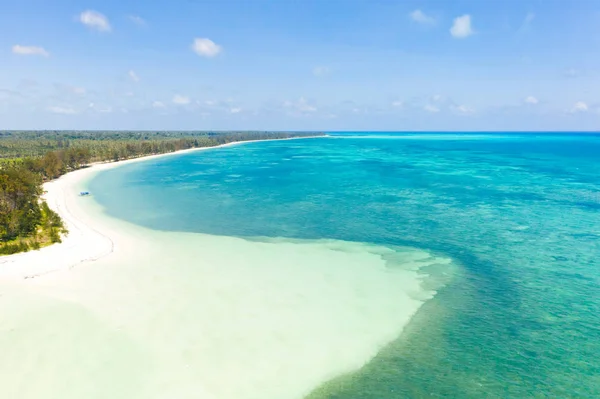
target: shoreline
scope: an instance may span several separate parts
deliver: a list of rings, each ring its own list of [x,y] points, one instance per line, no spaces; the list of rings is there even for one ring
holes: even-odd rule
[[[42,197],[47,203],[49,207],[59,215],[63,221],[69,233],[61,237],[62,242],[49,245],[40,249],[8,255],[0,256],[0,281],[27,280],[52,273],[70,269],[84,262],[92,262],[110,255],[115,251],[115,231],[108,233],[99,231],[104,229],[99,220],[93,218],[76,203],[75,199],[78,195],[75,188],[90,179],[97,173],[125,165],[170,156],[180,155],[192,152],[229,147],[249,143],[289,140],[311,139],[328,136],[312,136],[310,137],[296,137],[277,139],[237,141],[216,146],[191,148],[165,153],[148,155],[111,162],[96,162],[79,169],[67,173],[54,180],[45,182],[43,186],[44,193]]]
[[[37,251],[11,255],[12,263],[0,258],[0,307],[5,331],[12,333],[3,348],[5,355],[0,363],[0,391],[4,396],[37,399],[48,395],[69,399],[88,397],[90,392],[105,392],[101,398],[117,395],[138,399],[203,396],[224,399],[301,399],[334,378],[361,370],[387,345],[398,338],[419,308],[436,294],[436,289],[424,283],[429,274],[419,269],[451,261],[416,248],[396,253],[395,249],[368,243],[328,240],[291,240],[253,241],[242,238],[189,232],[166,232],[148,229],[104,214],[93,198],[79,197],[79,188],[98,172],[129,163],[182,153],[175,152],[109,163],[102,163],[64,175],[46,184],[48,204],[62,216],[70,231],[63,242]],[[81,363],[81,352],[91,361]],[[245,142],[234,142],[223,146],[241,145]],[[111,364],[120,367],[97,367]]]

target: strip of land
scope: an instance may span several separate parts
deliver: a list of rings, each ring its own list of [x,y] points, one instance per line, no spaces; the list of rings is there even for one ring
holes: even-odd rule
[[[147,132],[115,131],[109,132],[61,131],[55,132],[0,131],[0,256],[33,250],[61,241],[65,226],[61,218],[49,207],[42,197],[43,189],[42,184],[55,179],[69,172],[84,168],[93,163],[125,160],[151,155],[170,153],[185,149],[206,148],[236,142],[321,136],[323,133],[299,132],[213,132],[203,131],[181,132]]]
[[[227,236],[152,230],[106,216],[92,197],[78,196],[95,173],[127,163],[139,162],[150,158],[98,164],[68,173],[44,185],[49,206],[62,217],[70,232],[61,243],[40,250],[0,258],[0,313],[2,317],[0,340],[0,397],[31,399],[51,397],[66,399],[122,397],[141,399],[206,397],[224,399],[285,399],[302,398],[318,386],[335,377],[360,369],[390,342],[397,338],[420,306],[436,292],[424,288],[420,269],[447,262],[425,251],[405,249],[397,253],[394,249],[365,243],[328,240],[267,240],[263,242]]]
[[[43,198],[51,209],[57,213],[63,221],[68,232],[62,238],[62,242],[37,250],[10,255],[0,256],[0,280],[25,280],[42,276],[54,272],[68,269],[86,262],[92,262],[113,253],[117,247],[127,247],[127,237],[114,230],[110,231],[93,218],[81,207],[78,187],[99,172],[127,164],[167,156],[248,143],[268,140],[251,140],[249,141],[234,142],[212,147],[193,148],[162,154],[146,156],[114,162],[98,162],[66,174],[43,185],[44,193]],[[291,140],[300,138],[286,138],[276,140]],[[117,237],[124,238],[121,242]]]

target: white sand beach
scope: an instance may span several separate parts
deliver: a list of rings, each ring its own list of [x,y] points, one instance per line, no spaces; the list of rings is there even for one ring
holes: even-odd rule
[[[302,398],[324,381],[362,367],[386,344],[398,337],[410,318],[434,292],[423,289],[424,274],[419,272],[421,267],[449,262],[419,250],[409,251],[391,268],[384,258],[392,249],[364,244],[335,241],[259,242],[200,234],[153,231],[105,216],[92,197],[77,196],[94,174],[139,159],[116,163],[100,164],[68,174],[45,185],[47,202],[65,221],[70,232],[63,243],[37,251],[0,258],[0,397],[15,399],[162,399],[166,398],[271,399]]]
[[[57,244],[34,251],[5,256],[0,256],[0,280],[28,279],[52,272],[71,268],[80,263],[94,261],[113,252],[114,248],[114,241],[108,236],[98,231],[95,227],[93,221],[90,226],[89,215],[85,210],[81,210],[76,199],[79,192],[77,188],[81,188],[84,183],[99,172],[127,164],[163,157],[183,154],[191,152],[244,144],[244,142],[235,142],[213,147],[194,148],[168,153],[146,156],[114,162],[101,162],[92,164],[88,167],[74,171],[62,176],[58,179],[44,183],[43,188],[45,192],[43,196],[51,209],[58,213],[63,220],[69,233],[62,237],[62,243]],[[245,142],[254,142],[263,140]]]

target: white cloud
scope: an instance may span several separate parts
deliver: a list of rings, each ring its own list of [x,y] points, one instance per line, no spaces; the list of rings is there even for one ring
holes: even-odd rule
[[[532,96],[529,96],[525,98],[525,102],[528,104],[532,104],[534,105],[539,103],[539,101],[536,97]]]
[[[77,87],[73,86],[69,88],[72,93],[75,94],[79,95],[83,95],[86,93],[86,89],[82,87]]]
[[[473,31],[471,25],[471,16],[467,14],[462,16],[455,18],[452,26],[450,30],[451,35],[456,38],[465,38],[473,34]]]
[[[330,73],[330,68],[329,68],[325,66],[318,66],[314,68],[313,69],[313,75],[318,76],[316,77],[324,76]]]
[[[155,108],[165,108],[166,106],[163,102],[159,101],[154,101],[152,105]]]
[[[46,57],[50,56],[49,52],[42,47],[36,46],[31,46],[15,45],[12,47],[12,51],[14,54],[25,55],[38,55]]]
[[[442,102],[443,98],[444,99],[442,95],[438,94],[437,94],[433,96],[432,99],[435,102]]]
[[[396,100],[398,101],[393,101],[391,104],[393,107],[402,108],[404,104],[402,101],[400,101]]]
[[[137,82],[141,81],[140,80],[139,76],[134,72],[136,71],[130,70],[128,73],[128,75],[132,81]]]
[[[110,32],[111,28],[110,24],[107,18],[102,14],[96,11],[90,10],[86,10],[79,15],[79,21],[90,28],[103,32]]]
[[[302,97],[298,100],[296,106],[299,111],[306,112],[316,112],[317,108],[315,106],[311,105]]]
[[[440,111],[437,107],[428,104],[424,106],[424,110],[431,113],[436,113]]]
[[[302,115],[306,115],[314,113],[318,111],[318,108],[314,105],[308,102],[304,97],[300,97],[297,101],[283,101],[283,107],[288,109],[291,115],[297,116]]]
[[[173,96],[172,102],[179,105],[186,105],[190,103],[190,98],[188,97],[177,94]]]
[[[414,21],[423,24],[430,25],[435,23],[435,19],[432,17],[427,15],[419,9],[415,10],[409,14],[410,18]]]
[[[146,21],[142,18],[140,16],[134,15],[129,15],[128,17],[130,21],[139,26],[144,26],[146,25]]]
[[[99,113],[112,113],[113,109],[112,107],[108,106],[103,107],[99,106],[92,102],[90,103],[89,103],[88,107]]]
[[[76,114],[76,111],[72,108],[68,107],[52,106],[51,106],[47,108],[50,112],[58,114],[69,115]]]
[[[574,104],[571,110],[572,113],[585,112],[587,112],[589,108],[587,104],[585,102],[581,101],[579,101]]]
[[[200,109],[204,110],[208,110],[227,112],[233,114],[239,113],[243,111],[243,108],[235,100],[231,98],[220,100],[216,99],[200,100],[196,100],[195,103]]]
[[[80,96],[86,95],[87,91],[84,87],[80,87],[62,84],[56,83],[53,85],[56,91],[57,95],[61,96],[61,98],[65,98],[66,95],[67,99],[72,94]]]
[[[207,38],[195,38],[193,43],[191,47],[194,52],[200,56],[211,58],[217,55],[222,52],[222,47],[218,45],[211,40]]]
[[[458,106],[451,108],[456,112],[463,115],[469,115],[474,113],[475,111],[474,109],[465,105],[462,105]]]

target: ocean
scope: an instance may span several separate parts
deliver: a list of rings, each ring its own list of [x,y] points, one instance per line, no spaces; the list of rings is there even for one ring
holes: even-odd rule
[[[309,398],[425,398],[448,397],[473,398],[600,398],[600,136],[589,134],[526,133],[522,134],[373,133],[332,133],[326,138],[255,143],[176,156],[124,166],[99,175],[89,187],[109,215],[151,229],[172,232],[191,232],[261,241],[333,240],[392,248],[389,264],[404,251],[419,249],[453,261],[430,266],[426,282],[438,293],[423,305],[402,332],[378,352],[367,364],[316,387]]]
[[[75,174],[66,175],[64,211],[81,222],[70,232],[78,236],[82,225],[90,225],[103,252],[61,271],[18,283],[0,283],[0,397],[15,399],[187,399],[600,398],[600,135],[569,133],[488,134],[361,132],[331,133],[327,137],[249,143],[148,159],[97,172],[80,182]],[[92,196],[78,197],[80,190],[89,190]]]

